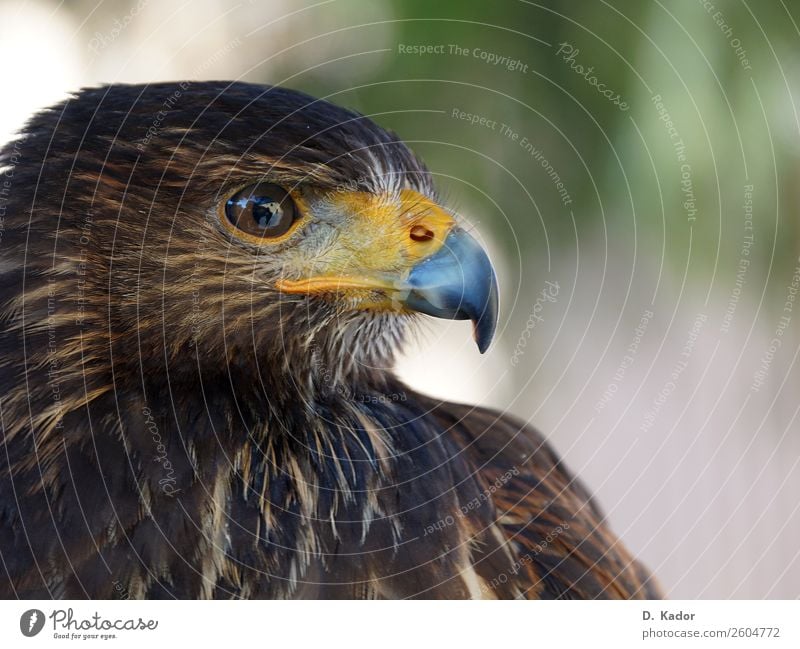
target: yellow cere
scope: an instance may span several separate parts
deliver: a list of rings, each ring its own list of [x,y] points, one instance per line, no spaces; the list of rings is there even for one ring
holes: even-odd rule
[[[448,213],[432,200],[413,190],[407,189],[392,195],[377,195],[365,192],[350,192],[338,194],[331,199],[333,209],[343,214],[341,238],[347,242],[347,250],[333,256],[325,268],[315,267],[313,276],[300,279],[281,279],[276,285],[279,290],[288,293],[311,293],[391,289],[408,274],[416,264],[440,250],[455,221]]]

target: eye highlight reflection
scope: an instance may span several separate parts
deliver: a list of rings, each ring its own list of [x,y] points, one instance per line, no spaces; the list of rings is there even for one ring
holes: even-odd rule
[[[279,186],[269,183],[259,183],[239,190],[227,200],[224,207],[225,217],[235,233],[243,233],[257,239],[272,239],[285,235],[296,221],[298,214],[294,201],[288,192]]]

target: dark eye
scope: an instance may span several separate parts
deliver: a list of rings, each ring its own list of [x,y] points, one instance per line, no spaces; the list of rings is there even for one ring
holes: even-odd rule
[[[228,199],[225,205],[225,215],[229,222],[237,229],[247,234],[260,238],[271,238],[278,237],[288,232],[296,218],[296,210],[294,202],[288,193],[279,186],[268,183],[259,183],[240,190]]]

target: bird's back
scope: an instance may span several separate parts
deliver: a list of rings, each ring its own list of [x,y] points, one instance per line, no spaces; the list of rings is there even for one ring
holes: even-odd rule
[[[431,406],[440,422],[465,450],[491,501],[498,527],[515,559],[511,573],[500,573],[488,582],[489,588],[505,590],[504,594],[532,598],[656,598],[660,596],[655,581],[628,552],[622,543],[609,529],[606,517],[594,502],[581,482],[572,476],[550,446],[536,430],[510,415],[482,408],[432,402]]]

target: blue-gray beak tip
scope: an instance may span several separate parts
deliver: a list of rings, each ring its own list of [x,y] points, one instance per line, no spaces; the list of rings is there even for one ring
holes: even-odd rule
[[[470,319],[474,326],[474,337],[480,352],[484,353],[490,345],[495,333],[498,317],[498,285],[493,267],[486,253],[474,238],[460,228],[455,228],[448,234],[440,251],[421,262],[412,270],[405,284],[408,293],[403,301],[406,306],[416,311],[437,317],[451,319]]]

